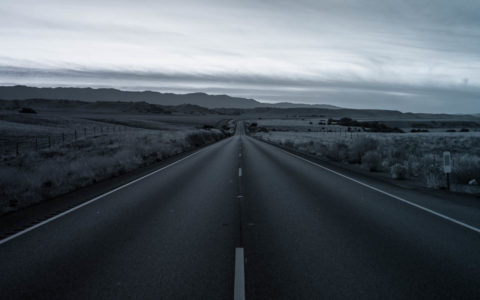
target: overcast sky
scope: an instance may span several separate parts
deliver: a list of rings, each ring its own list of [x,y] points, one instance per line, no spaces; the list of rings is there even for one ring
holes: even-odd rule
[[[271,0],[150,1],[56,0],[0,1],[0,85],[24,84],[38,86],[76,86],[113,87],[131,90],[153,90],[165,92],[202,92],[250,97],[267,102],[325,103],[354,108],[383,108],[419,112],[480,113],[480,0],[423,0],[301,0],[293,1]]]

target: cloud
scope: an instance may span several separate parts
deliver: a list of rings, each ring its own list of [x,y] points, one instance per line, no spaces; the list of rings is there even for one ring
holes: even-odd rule
[[[163,1],[62,1],[56,0],[36,1],[19,0],[0,2],[0,83],[29,83],[39,85],[82,85],[91,84],[117,87],[163,89],[186,91],[197,90],[245,95],[267,101],[327,102],[340,105],[337,101],[358,107],[378,107],[417,111],[427,110],[469,112],[475,105],[473,94],[480,89],[480,19],[477,15],[480,5],[479,1],[414,1],[372,0],[360,1],[312,0],[290,1],[275,0],[255,1],[180,1],[175,3]]]
[[[225,94],[253,98],[266,102],[278,102],[323,103],[339,105],[344,107],[394,109],[403,111],[428,112],[469,113],[478,111],[478,96],[480,92],[480,88],[465,85],[449,87],[437,86],[394,84],[378,82],[359,81],[321,80],[307,80],[277,76],[231,74],[171,73],[129,71],[118,71],[95,69],[85,70],[60,69],[50,70],[0,66],[0,78],[15,78],[13,82],[3,82],[4,85],[21,84],[41,86],[71,86],[114,87],[129,90],[150,90],[162,92],[188,93],[201,91],[216,94]]]

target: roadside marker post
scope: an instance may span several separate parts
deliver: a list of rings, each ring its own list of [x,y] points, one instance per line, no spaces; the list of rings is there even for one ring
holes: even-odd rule
[[[450,175],[452,167],[451,164],[451,155],[449,151],[445,151],[444,153],[443,151],[443,163],[444,173],[446,174],[447,188],[449,191],[450,189]]]

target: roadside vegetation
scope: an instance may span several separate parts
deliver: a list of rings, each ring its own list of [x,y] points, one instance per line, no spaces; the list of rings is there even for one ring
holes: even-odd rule
[[[345,128],[338,127],[338,122],[333,122],[329,125],[321,125],[324,130],[315,132],[305,131],[305,127],[284,129],[280,126],[260,126],[256,120],[249,123],[247,127],[253,136],[306,154],[313,155],[319,158],[356,167],[398,180],[409,180],[416,185],[434,189],[441,189],[446,187],[446,176],[443,171],[443,151],[451,151],[452,158],[451,190],[470,193],[480,193],[478,185],[480,178],[480,132],[474,132],[467,130],[452,132],[444,132],[435,131],[431,132],[402,130],[406,133],[400,133],[400,128],[388,133],[382,132],[373,132],[368,129],[353,126],[360,123],[349,119]],[[379,128],[377,124],[373,127]]]
[[[174,155],[217,141],[233,134],[233,123],[223,116],[210,115],[193,117],[185,114],[169,115],[124,113],[94,113],[90,112],[74,113],[70,111],[56,112],[37,111],[37,113],[27,113],[16,110],[7,111],[0,111],[0,138],[7,142],[0,144],[0,196],[0,214],[10,212],[81,188],[163,160]],[[40,138],[48,135],[53,142],[49,145],[40,143]],[[15,151],[15,141],[21,140],[20,151]],[[38,139],[38,148],[30,145]],[[73,135],[75,129],[78,134]]]

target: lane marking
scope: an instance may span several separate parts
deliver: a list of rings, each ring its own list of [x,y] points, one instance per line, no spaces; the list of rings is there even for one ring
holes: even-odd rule
[[[420,205],[400,197],[392,194],[370,185],[355,179],[333,170],[311,161],[295,154],[289,152],[280,148],[276,147],[278,149],[290,155],[330,172],[347,179],[361,185],[383,194],[424,211],[451,222],[471,230],[475,232],[480,233],[480,229],[473,226],[465,223],[453,218],[437,212],[433,210]]]
[[[239,153],[238,156],[241,157],[242,155],[242,153]]]
[[[242,248],[236,248],[235,251],[235,263],[234,286],[234,300],[245,300],[245,286],[244,263],[244,249]]]
[[[242,168],[239,168],[238,171],[238,176],[241,177],[242,175]]]
[[[55,220],[71,213],[100,199],[122,189],[131,185],[137,182],[153,175],[174,165],[203,151],[208,148],[203,148],[176,161],[170,164],[134,180],[116,188],[96,197],[63,212],[54,216],[34,225],[1,240],[0,241],[0,245],[1,245],[13,239],[23,235],[33,230],[51,222]]]

